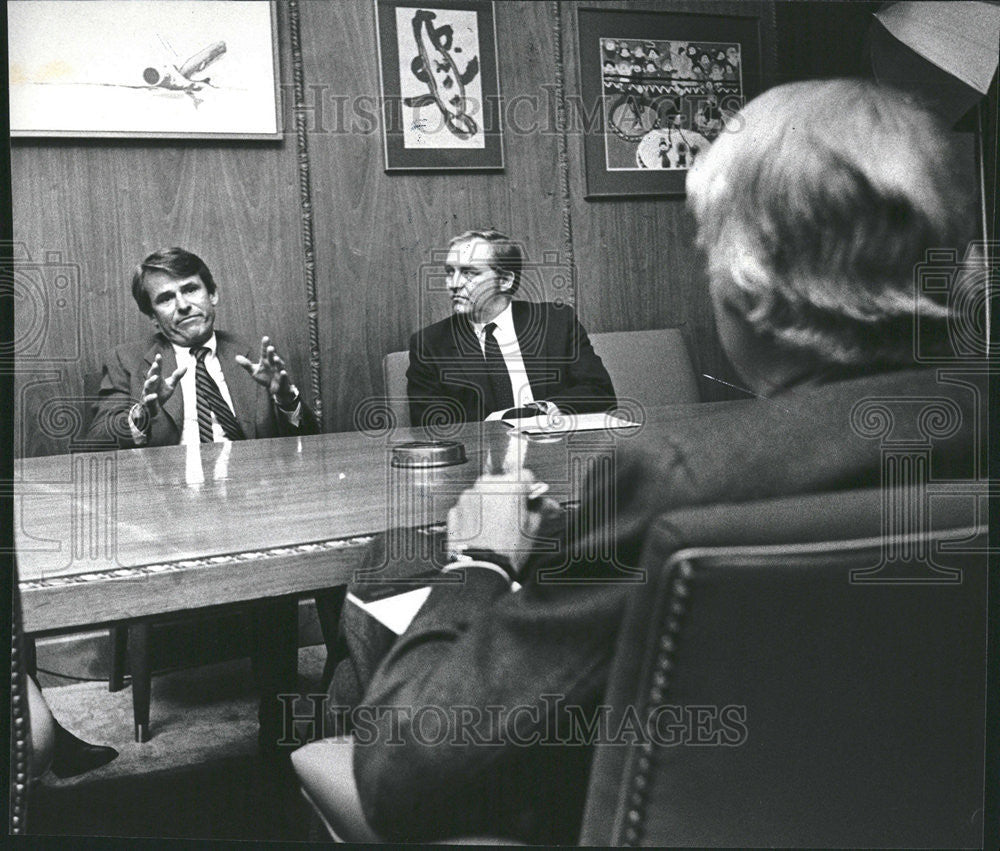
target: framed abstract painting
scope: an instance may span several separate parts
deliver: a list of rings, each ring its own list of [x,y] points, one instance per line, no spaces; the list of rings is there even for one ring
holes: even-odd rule
[[[386,171],[435,170],[503,170],[503,150],[494,9],[492,2],[458,2],[439,0],[423,7],[409,0],[375,0],[376,23]]]
[[[727,126],[727,120],[762,89],[759,19],[756,15],[724,15],[582,9],[578,11],[580,89],[585,113],[591,117],[584,135],[586,198],[650,195],[683,195],[686,171]]]

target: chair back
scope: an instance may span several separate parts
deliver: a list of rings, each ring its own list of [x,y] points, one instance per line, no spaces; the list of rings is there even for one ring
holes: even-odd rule
[[[930,530],[905,537],[881,535],[887,493],[876,489],[680,511],[661,517],[650,531],[643,559],[648,581],[632,598],[619,637],[606,696],[611,736],[596,749],[581,840],[584,845],[863,847],[983,847],[987,587],[986,524],[970,514],[975,500],[937,500]],[[613,732],[640,729],[632,741]]]
[[[407,393],[406,371],[409,364],[409,351],[404,351],[391,352],[384,356],[382,364],[386,403],[393,414],[399,427],[410,427],[410,418]]]
[[[700,402],[698,386],[681,330],[677,327],[651,330],[595,333],[589,336],[595,351],[601,358],[611,378],[620,405],[627,408],[631,402],[646,406]]]
[[[88,371],[83,374],[83,409],[81,438],[86,434],[91,424],[95,406],[98,399],[103,375],[101,371]]]
[[[109,436],[95,439],[89,438],[88,434],[100,396],[100,391],[103,375],[101,370],[83,373],[83,397],[80,401],[79,429],[68,442],[67,451],[75,452],[102,451],[117,448],[117,442]]]

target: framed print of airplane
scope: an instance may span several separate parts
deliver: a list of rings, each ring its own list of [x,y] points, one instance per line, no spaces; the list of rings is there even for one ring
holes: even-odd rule
[[[10,119],[12,137],[124,137],[278,139],[281,135],[275,3],[236,3],[225,0],[146,0],[140,3],[124,3],[113,0],[22,0],[7,3]]]
[[[492,2],[437,0],[419,6],[411,0],[375,0],[386,171],[433,170],[503,170],[503,155],[494,10]]]

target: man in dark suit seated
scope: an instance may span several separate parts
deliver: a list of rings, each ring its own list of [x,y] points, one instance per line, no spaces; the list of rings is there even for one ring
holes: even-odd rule
[[[258,350],[231,334],[214,328],[220,289],[202,258],[177,246],[149,254],[134,270],[130,290],[141,312],[149,318],[157,332],[144,340],[125,343],[114,349],[104,364],[98,398],[94,404],[88,439],[94,443],[129,448],[208,443],[317,433],[316,419],[289,376],[285,364],[268,337],[262,339]],[[269,751],[281,736],[279,706],[268,682],[292,683],[293,671],[278,671],[270,657],[278,645],[297,638],[295,600],[264,604],[257,613],[255,667],[261,680],[260,744]],[[334,636],[343,591],[336,589],[317,596],[317,604],[324,635]]]
[[[607,372],[570,306],[512,300],[521,283],[525,258],[520,245],[496,230],[470,230],[451,239],[445,269],[454,314],[417,332],[411,337],[407,387],[412,425],[482,420],[512,408],[529,408],[544,413],[583,413],[609,410],[616,405],[615,392]]]
[[[708,261],[710,290],[722,345],[757,402],[674,422],[667,433],[642,437],[615,456],[614,503],[596,475],[582,487],[581,505],[605,505],[607,522],[577,521],[583,540],[570,540],[555,559],[531,554],[538,537],[555,536],[546,518],[559,516],[558,506],[529,503],[530,475],[487,475],[462,495],[448,518],[448,544],[463,582],[434,585],[425,604],[379,665],[365,695],[365,726],[357,725],[354,765],[361,805],[372,827],[388,839],[426,840],[483,834],[541,843],[574,843],[579,831],[594,740],[579,719],[597,719],[627,595],[644,591],[640,584],[614,582],[622,567],[633,567],[652,517],[673,508],[881,485],[884,444],[858,416],[859,403],[876,403],[891,421],[893,437],[927,442],[931,477],[968,479],[981,475],[985,381],[981,373],[941,379],[919,361],[947,354],[957,294],[916,285],[915,273],[931,249],[964,245],[971,193],[957,172],[949,135],[934,117],[896,93],[862,81],[828,81],[780,85],[751,102],[687,175],[688,199]],[[934,428],[925,416],[938,403],[951,410],[948,427]],[[558,583],[539,574],[542,565],[562,567]]]

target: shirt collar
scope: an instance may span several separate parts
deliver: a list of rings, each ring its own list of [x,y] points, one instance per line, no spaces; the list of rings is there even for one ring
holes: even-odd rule
[[[495,338],[500,339],[507,339],[516,338],[514,327],[512,312],[512,302],[508,302],[504,310],[490,321],[496,325],[496,329],[494,333]],[[484,337],[484,329],[487,323],[477,323],[473,322],[472,325],[478,339],[482,340]]]
[[[171,343],[179,364],[183,360],[193,359],[190,346],[181,346],[175,343]],[[216,333],[213,331],[210,337],[202,346],[209,349],[210,355],[215,356],[217,349]]]

